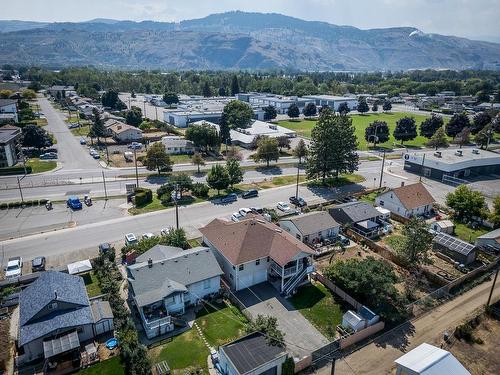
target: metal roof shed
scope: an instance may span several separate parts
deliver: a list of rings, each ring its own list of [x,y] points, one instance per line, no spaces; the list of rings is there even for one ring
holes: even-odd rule
[[[90,260],[88,259],[86,260],[80,261],[68,264],[67,266],[68,272],[71,275],[83,273],[92,270],[92,266]]]
[[[434,248],[439,251],[456,261],[460,262],[462,264],[466,265],[472,263],[476,259],[477,251],[476,246],[445,233],[437,233],[433,240],[434,242]]]

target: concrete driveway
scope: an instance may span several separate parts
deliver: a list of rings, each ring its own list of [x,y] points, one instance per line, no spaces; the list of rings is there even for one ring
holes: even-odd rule
[[[298,311],[285,299],[279,295],[278,291],[270,284],[265,282],[243,290],[236,293],[236,297],[246,306],[246,311],[255,319],[259,314],[277,317],[279,329],[284,333],[288,351],[292,354],[294,358],[300,359],[310,354],[310,352],[327,344],[330,341],[325,337]]]

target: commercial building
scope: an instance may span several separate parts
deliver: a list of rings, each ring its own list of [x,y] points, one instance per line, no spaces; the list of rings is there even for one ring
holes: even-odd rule
[[[308,100],[313,100],[317,106],[328,106],[333,110],[338,111],[339,106],[343,103],[347,104],[350,110],[355,110],[357,107],[358,99],[354,97],[347,97],[327,95],[309,95],[302,98]]]
[[[469,148],[455,150],[447,150],[420,152],[412,152],[404,154],[404,169],[409,172],[433,179],[449,183],[462,182],[461,179],[483,176],[500,173],[500,154],[494,152]]]
[[[15,126],[10,125],[6,125],[0,128],[0,168],[6,167],[10,167],[14,165],[18,162],[18,154],[20,150],[20,142],[22,135],[21,129]]]
[[[302,98],[295,96],[285,96],[269,94],[257,93],[250,93],[246,94],[237,94],[236,97],[239,100],[247,102],[252,105],[260,107],[273,106],[276,110],[278,114],[286,114],[291,105],[296,105],[299,109],[301,113],[305,106],[309,103],[314,103],[314,100],[310,99]]]
[[[5,122],[18,122],[17,103],[17,101],[12,99],[0,99],[0,123]]]

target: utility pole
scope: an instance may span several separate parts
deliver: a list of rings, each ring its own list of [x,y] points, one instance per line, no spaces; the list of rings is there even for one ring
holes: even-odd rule
[[[137,160],[136,153],[136,149],[134,146],[134,156],[135,166],[136,182],[136,186],[138,189],[139,185],[138,173]]]
[[[104,171],[102,171],[103,182],[105,195],[105,200],[108,200],[107,191],[105,178]]]
[[[157,122],[158,120],[158,110],[157,112],[158,107],[155,105],[156,120]]]
[[[490,128],[488,131],[488,135],[487,140],[486,150],[488,150],[491,139],[492,134],[493,130],[493,129]]]
[[[298,162],[297,166],[297,170],[296,183],[296,188],[295,197],[298,199],[299,180],[299,170],[300,172],[299,168],[300,164]]]
[[[381,171],[379,184],[379,188],[381,188],[382,187],[383,173],[385,162],[386,153],[384,149],[383,153],[383,157]]]
[[[500,266],[498,266],[496,270],[495,276],[493,282],[489,295],[486,306],[487,308],[490,304],[494,289],[497,279],[500,268]]]
[[[21,202],[24,203],[23,193],[22,192],[22,188],[20,183],[20,179],[21,178],[17,177],[17,180],[20,193],[21,198]]]
[[[109,152],[107,143],[106,141],[105,148],[106,146],[107,161],[107,165],[109,165]]]
[[[425,158],[426,154],[424,152],[423,154],[421,168],[421,172],[419,178],[419,182],[421,182],[422,178],[422,176],[424,172],[423,167],[424,169]]]
[[[175,205],[176,221],[176,229],[179,229],[179,221],[178,208],[178,204],[177,200],[178,194],[179,185],[177,184],[176,183],[174,194],[175,192],[174,201]]]
[[[331,373],[329,374],[334,375],[335,375],[335,369],[336,359],[334,356],[332,359],[331,369]]]

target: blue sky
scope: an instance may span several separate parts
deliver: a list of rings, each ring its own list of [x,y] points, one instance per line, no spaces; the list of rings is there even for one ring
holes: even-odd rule
[[[304,19],[324,21],[335,24],[355,26],[361,28],[372,28],[398,26],[412,26],[428,32],[500,41],[500,0],[322,0],[175,0],[78,0],[16,0],[3,2],[0,6],[0,18],[43,21],[79,21],[99,18],[128,19],[132,20],[179,21],[184,19],[199,18],[210,14],[234,10],[265,12],[276,12]]]

